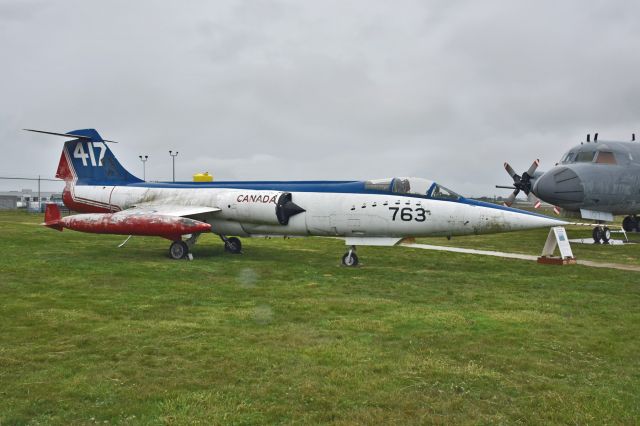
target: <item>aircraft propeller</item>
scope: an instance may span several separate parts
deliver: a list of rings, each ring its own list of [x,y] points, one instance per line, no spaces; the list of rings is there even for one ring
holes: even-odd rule
[[[539,199],[532,193],[532,185],[531,180],[539,164],[539,159],[536,159],[529,168],[529,169],[520,176],[514,170],[506,161],[504,164],[504,168],[513,180],[513,186],[509,187],[503,186],[495,186],[498,188],[502,188],[515,189],[503,203],[507,206],[511,206],[519,192],[522,191],[526,194],[529,201],[533,203],[535,208],[539,207],[541,203]]]

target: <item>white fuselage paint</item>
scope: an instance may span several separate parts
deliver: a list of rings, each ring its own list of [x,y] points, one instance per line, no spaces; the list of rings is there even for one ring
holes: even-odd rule
[[[283,193],[279,191],[218,188],[150,188],[131,186],[89,186],[77,185],[73,190],[74,196],[113,206],[114,210],[123,210],[135,205],[146,204],[218,207],[221,211],[196,217],[211,224],[213,232],[224,235],[333,236],[357,238],[396,238],[477,234],[499,232],[560,225],[563,221],[525,213],[444,200],[380,194],[292,192],[292,201],[306,211],[291,217],[287,225],[280,225],[275,218],[276,206],[271,197]],[[265,219],[273,211],[273,221]]]

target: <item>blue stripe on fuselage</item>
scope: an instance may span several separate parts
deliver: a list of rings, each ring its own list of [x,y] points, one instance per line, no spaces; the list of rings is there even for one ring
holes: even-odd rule
[[[364,181],[244,181],[222,181],[218,182],[144,182],[126,185],[132,187],[159,188],[191,188],[189,189],[210,188],[240,189],[251,190],[263,190],[305,192],[338,193],[383,193],[383,191],[365,191]]]

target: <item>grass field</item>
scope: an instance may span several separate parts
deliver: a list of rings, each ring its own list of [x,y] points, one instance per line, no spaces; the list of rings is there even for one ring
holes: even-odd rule
[[[544,266],[532,262],[402,248],[359,248],[362,268],[339,267],[344,243],[333,239],[244,240],[244,255],[227,255],[213,235],[204,237],[194,251],[195,261],[171,261],[167,256],[168,240],[134,237],[124,249],[115,248],[124,238],[55,231],[38,226],[42,216],[2,212],[0,222],[4,250],[0,264],[0,424],[259,424],[263,423],[472,424],[506,423],[545,424],[634,424],[640,420],[640,273],[576,266]],[[490,236],[420,241],[539,254],[548,230]],[[609,247],[573,246],[578,258],[640,264],[640,246]]]

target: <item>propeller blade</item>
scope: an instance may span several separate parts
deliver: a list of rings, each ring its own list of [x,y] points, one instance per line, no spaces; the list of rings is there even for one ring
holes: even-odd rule
[[[504,202],[504,206],[505,205],[508,207],[510,207],[513,203],[514,202],[516,197],[520,191],[519,189],[515,189]]]
[[[496,188],[507,189],[516,189],[516,187],[514,186],[509,186],[495,185]]]
[[[540,207],[541,203],[540,199],[533,194],[534,193],[529,192],[527,195],[527,197],[528,201],[532,203],[535,209],[537,209]]]
[[[519,181],[519,177],[511,166],[506,162],[504,163],[504,167],[507,172],[514,181],[516,180],[516,176],[517,177]]]
[[[532,177],[539,164],[539,159],[535,159],[529,169],[527,170],[526,174],[530,177]]]

